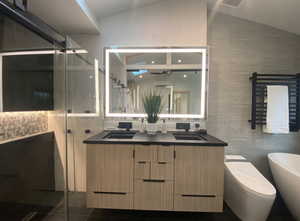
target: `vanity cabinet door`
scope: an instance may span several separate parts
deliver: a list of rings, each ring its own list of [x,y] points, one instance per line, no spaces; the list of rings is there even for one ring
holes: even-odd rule
[[[174,170],[173,172],[174,166],[174,145],[167,146],[157,145],[135,145],[135,179],[143,179],[166,180],[173,180]]]
[[[212,196],[223,196],[224,170],[224,147],[208,147],[178,146],[174,148],[176,152],[175,165],[175,194],[191,195]]]
[[[174,145],[160,145],[158,146],[157,147],[157,159],[158,163],[173,163],[174,159]]]
[[[155,180],[136,180],[135,183],[134,204],[134,208],[136,209],[147,210],[173,210],[173,181]]]
[[[163,145],[158,145],[157,148],[157,160],[151,162],[151,179],[164,180],[174,180],[174,145],[165,146]]]
[[[91,185],[97,188],[93,191],[110,192],[120,192],[122,193],[133,192],[133,145],[108,144],[92,144],[88,145],[89,157],[88,156],[89,172],[88,170],[89,175],[88,177],[96,176],[96,185]]]
[[[224,178],[224,147],[197,147],[179,146],[174,148],[176,153],[175,162],[175,182],[174,211],[187,211],[210,212],[221,212],[223,209],[223,200]]]
[[[133,151],[134,149],[132,145],[106,144],[88,144],[87,171],[87,199],[88,207],[99,208],[131,209],[133,206],[133,174],[134,168]]]

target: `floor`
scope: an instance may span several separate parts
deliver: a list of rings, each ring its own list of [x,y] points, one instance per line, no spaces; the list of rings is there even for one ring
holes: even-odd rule
[[[89,209],[85,208],[85,195],[81,193],[70,193],[69,198],[70,208],[69,212],[70,216],[70,221],[151,221],[218,221],[240,221],[240,219],[236,217],[230,209],[225,205],[223,213],[193,213],[171,212],[164,212],[142,211],[118,210],[111,210],[93,209]],[[275,204],[270,216],[267,221],[294,221],[287,209],[282,207],[280,200],[279,201],[280,206]],[[30,221],[64,221],[64,204],[62,203],[49,213],[47,217],[41,219],[37,218]]]

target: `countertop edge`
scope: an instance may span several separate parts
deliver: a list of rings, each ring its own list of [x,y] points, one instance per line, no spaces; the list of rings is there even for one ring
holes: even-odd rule
[[[159,140],[150,140],[152,139],[147,140],[135,139],[137,140],[125,139],[127,140],[117,139],[113,139],[107,140],[103,139],[103,135],[104,137],[108,132],[109,131],[104,131],[87,139],[82,142],[85,144],[127,144],[154,145],[171,145],[192,146],[215,146],[224,147],[229,145],[225,142],[209,134],[203,135],[206,136],[208,140],[205,142],[198,142],[188,141],[168,140],[163,140],[165,139]]]
[[[172,145],[191,146],[217,146],[224,147],[229,145],[226,143],[215,143],[211,142],[203,143],[192,143],[174,142],[165,142],[161,141],[157,142],[152,142],[134,141],[113,141],[85,141],[82,143],[87,144],[133,144],[152,145],[156,144],[167,145]]]

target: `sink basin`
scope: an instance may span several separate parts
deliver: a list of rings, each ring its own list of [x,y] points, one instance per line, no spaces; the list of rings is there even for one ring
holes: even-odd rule
[[[200,135],[201,134],[191,132],[177,132],[173,133],[173,134],[176,140],[207,140]]]
[[[132,139],[136,133],[137,132],[129,131],[112,131],[108,133],[104,138],[105,139]]]

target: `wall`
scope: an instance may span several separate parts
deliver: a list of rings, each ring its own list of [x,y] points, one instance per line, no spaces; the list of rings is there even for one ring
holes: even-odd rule
[[[0,141],[3,141],[19,137],[30,135],[37,133],[46,131],[48,130],[47,113],[48,112],[3,112],[5,113],[0,113]]]
[[[187,5],[186,1],[178,0],[164,0],[154,4],[120,13],[119,14],[107,17],[100,21],[100,25],[102,29],[102,47],[117,46],[140,46],[138,47],[160,46],[164,47],[169,46],[205,46],[207,42],[206,36],[207,30],[207,8],[205,0],[189,0]]]
[[[271,152],[283,152],[300,153],[299,138],[299,133],[291,133],[287,135],[272,135],[264,134],[259,126],[256,130],[252,130],[248,122],[251,114],[251,83],[249,80],[251,73],[256,72],[268,74],[294,74],[300,72],[300,36],[286,32],[267,26],[252,22],[221,14],[217,14],[208,28],[208,43],[210,47],[210,69],[208,115],[207,128],[209,133],[228,142],[229,146],[226,150],[226,154],[239,154],[243,155],[255,164],[260,171],[267,177],[271,176],[269,169],[267,158],[267,154]]]

